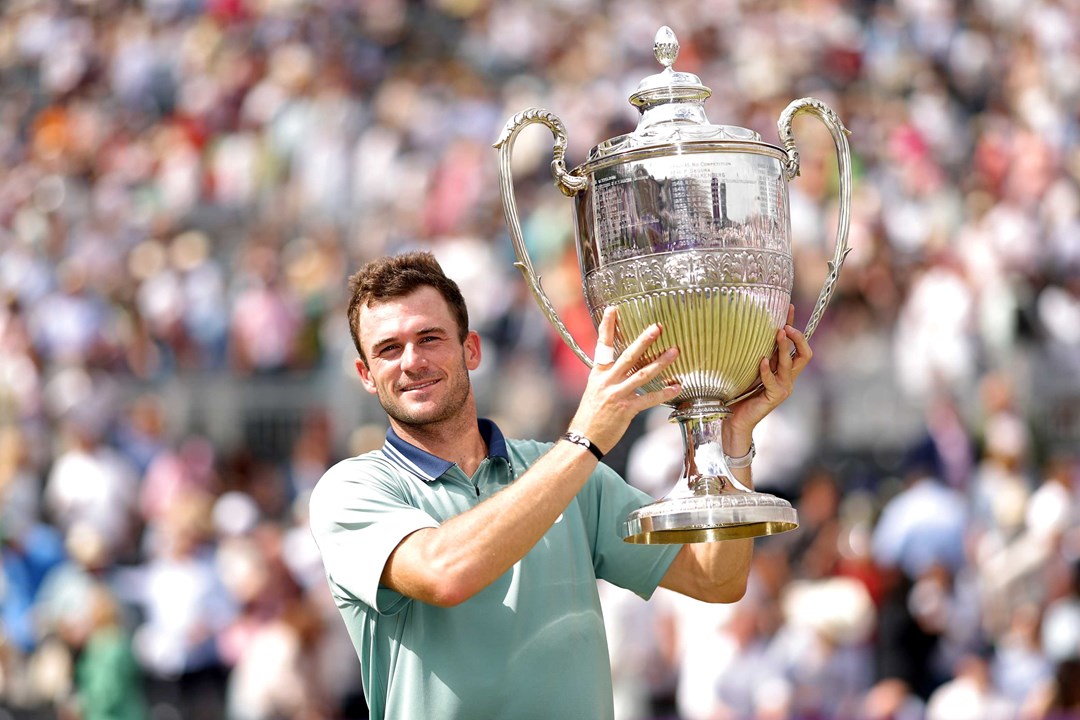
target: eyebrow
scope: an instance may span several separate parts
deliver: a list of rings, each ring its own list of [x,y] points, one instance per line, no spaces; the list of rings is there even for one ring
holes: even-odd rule
[[[415,336],[434,334],[448,335],[448,332],[440,326],[430,326],[421,328],[414,333]],[[371,346],[373,352],[378,350],[383,346],[400,341],[398,336],[390,336],[373,343]]]

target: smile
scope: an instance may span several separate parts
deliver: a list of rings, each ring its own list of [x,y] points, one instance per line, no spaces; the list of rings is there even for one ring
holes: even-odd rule
[[[408,385],[401,388],[401,392],[411,392],[425,389],[429,387],[433,386],[439,382],[439,380],[432,380]]]

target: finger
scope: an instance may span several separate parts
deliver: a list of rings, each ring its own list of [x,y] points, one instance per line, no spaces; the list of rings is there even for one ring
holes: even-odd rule
[[[778,366],[790,368],[792,361],[792,357],[796,349],[795,344],[788,332],[790,330],[794,330],[790,326],[786,326],[778,331],[777,342]]]
[[[621,372],[628,373],[641,361],[649,347],[653,345],[662,333],[662,326],[658,323],[654,323],[646,328],[626,349],[619,357],[614,367]]]
[[[781,384],[771,367],[768,359],[764,358],[759,362],[759,377],[763,387],[765,397],[770,398],[775,398],[782,389]]]
[[[677,383],[673,383],[659,390],[641,394],[636,399],[636,403],[640,411],[668,402],[681,392],[681,386]]]
[[[784,344],[785,336],[783,326],[777,330],[775,337],[773,352],[769,357],[770,372],[777,372],[780,366],[781,359],[786,352],[790,354],[790,347],[785,349]]]
[[[806,367],[813,355],[813,352],[805,335],[795,328],[790,326],[785,329],[787,335],[793,343],[795,351],[793,360],[793,364],[796,374]]]
[[[792,368],[793,363],[792,356],[795,345],[786,333],[786,328],[782,328],[777,332],[776,345],[775,364],[770,363],[770,367],[773,371],[775,378],[782,384],[788,384],[791,380]]]
[[[779,366],[779,358],[782,353],[780,345],[779,335],[778,334],[772,355],[768,357],[770,371],[775,372]]]
[[[790,386],[808,364],[813,354],[805,335],[790,325],[782,330],[785,339],[781,342],[778,338],[779,363],[775,369],[776,375],[781,384]]]
[[[616,306],[611,305],[606,307],[604,311],[598,327],[598,341],[608,345],[614,346],[614,344],[618,315],[618,310]]]
[[[635,391],[651,382],[661,375],[666,368],[678,357],[678,348],[672,347],[667,349],[653,360],[637,370],[629,374],[622,385]]]
[[[613,306],[608,306],[605,310],[598,328],[598,339],[593,358],[594,365],[607,366],[615,361],[614,341],[617,318],[617,309]]]
[[[606,366],[612,364],[615,358],[614,350],[613,346],[598,341],[594,352],[593,361],[595,366]]]
[[[778,336],[776,351],[776,353],[770,361],[770,367],[771,371],[776,372],[779,366],[779,358],[783,351],[781,348],[781,344]],[[794,304],[789,303],[786,324],[782,329],[793,326],[795,314],[795,308]],[[786,351],[790,354],[791,350],[790,348]]]

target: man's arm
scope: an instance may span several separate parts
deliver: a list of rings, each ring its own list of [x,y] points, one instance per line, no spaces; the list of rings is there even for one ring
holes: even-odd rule
[[[745,594],[753,550],[753,538],[684,545],[661,581],[661,586],[707,602],[736,602]],[[754,427],[790,395],[796,378],[809,362],[812,352],[804,335],[792,326],[794,307],[789,309],[788,324],[777,333],[777,349],[771,360],[763,358],[759,367],[759,374],[763,387],[763,391],[732,406],[732,415],[723,422],[722,441],[726,454],[737,457],[749,452]],[[732,469],[735,479],[746,486],[752,488],[751,468]]]
[[[585,447],[560,441],[509,487],[436,528],[419,529],[404,538],[391,554],[382,573],[382,584],[414,599],[446,608],[461,603],[487,587],[529,552],[571,502],[596,466],[597,460]],[[662,328],[655,325],[645,330],[615,362],[595,364],[570,429],[585,435],[605,453],[614,447],[637,413],[672,399],[679,393],[678,385],[639,395],[636,391],[659,375],[678,355],[672,348],[634,373],[628,374],[659,336]],[[599,327],[599,344],[613,346],[616,317],[614,310],[608,309]]]

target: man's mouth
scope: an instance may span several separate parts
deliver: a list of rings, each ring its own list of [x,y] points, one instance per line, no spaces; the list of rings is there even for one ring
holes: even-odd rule
[[[439,382],[438,378],[419,382],[415,382],[404,386],[400,389],[402,393],[423,390],[433,386]]]

